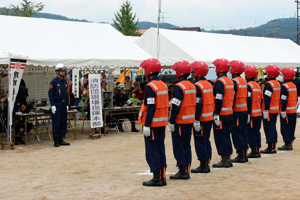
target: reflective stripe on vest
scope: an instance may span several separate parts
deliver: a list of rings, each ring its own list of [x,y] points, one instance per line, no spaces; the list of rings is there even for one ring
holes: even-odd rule
[[[257,82],[253,81],[248,82],[248,84],[251,88],[252,92],[251,99],[251,106],[250,115],[251,117],[255,117],[262,116],[261,106],[262,92],[260,87]]]
[[[224,87],[224,92],[223,99],[222,108],[219,114],[222,115],[229,115],[233,114],[233,108],[232,110],[234,99],[234,86],[232,80],[230,79],[226,76],[225,76],[218,79],[219,80],[223,83]]]
[[[155,104],[156,108],[151,122],[150,127],[163,127],[167,125],[168,123],[168,117],[169,103],[168,90],[166,84],[159,80],[154,80],[149,83],[145,86],[150,86],[155,93],[156,95],[155,100]],[[147,112],[147,106],[145,106],[145,100],[143,104],[139,113],[139,123],[144,126],[145,124]]]
[[[235,100],[233,108],[233,112],[241,112],[246,111],[248,110],[247,105],[247,84],[244,78],[243,78],[239,76],[233,79],[233,81],[235,81],[237,85],[237,90],[235,94]]]
[[[196,90],[194,86],[191,82],[187,80],[183,80],[175,85],[175,86],[179,86],[182,90],[184,95],[181,103],[179,112],[176,117],[175,122],[177,124],[189,124],[194,122],[195,120],[196,100]]]
[[[270,110],[277,110],[278,109],[279,111],[279,106],[277,107],[270,107]]]
[[[294,83],[290,81],[288,82],[284,84],[283,83],[283,87],[285,87],[286,88],[288,92],[288,96],[286,106],[286,113],[290,114],[298,112],[297,111],[297,89]]]
[[[194,84],[201,87],[199,87],[202,93],[201,110],[200,117],[199,121],[204,122],[213,120],[213,114],[215,107],[215,102],[214,104],[215,99],[213,93],[213,88],[211,84],[211,83],[206,80],[200,80]]]

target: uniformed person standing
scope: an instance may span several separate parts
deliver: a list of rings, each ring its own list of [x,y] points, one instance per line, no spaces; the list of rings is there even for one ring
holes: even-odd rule
[[[195,169],[190,170],[193,173],[210,173],[210,161],[212,156],[212,152],[210,140],[210,134],[212,126],[213,120],[213,115],[215,107],[214,102],[213,88],[210,82],[208,82],[205,78],[209,70],[208,65],[203,62],[199,61],[191,64],[192,68],[194,71],[193,75],[198,81],[194,84],[197,91],[196,96],[196,109],[194,127],[194,138],[195,148],[198,159],[200,162],[200,166]]]
[[[52,80],[50,84],[49,92],[48,93],[51,106],[52,115],[52,126],[54,141],[54,147],[58,147],[61,145],[71,145],[62,139],[64,138],[67,131],[67,113],[69,105],[68,100],[68,85],[66,80],[65,79],[65,72],[67,68],[67,67],[62,64],[57,64],[55,69],[57,76],[57,77]]]
[[[232,159],[231,162],[243,163],[248,162],[247,155],[248,146],[247,135],[247,123],[250,122],[250,113],[248,113],[247,100],[247,84],[244,78],[241,77],[241,74],[244,72],[245,66],[243,62],[236,60],[230,62],[230,66],[231,68],[230,72],[234,78],[232,80],[234,84],[235,96],[233,108],[233,119],[232,136],[232,140],[235,148],[238,154],[236,158]]]
[[[221,157],[221,161],[217,164],[213,164],[213,167],[220,168],[228,168],[233,166],[231,160],[231,155],[233,151],[232,146],[230,135],[232,129],[233,121],[233,113],[234,91],[234,87],[233,83],[231,79],[227,77],[227,73],[230,69],[230,62],[226,59],[222,58],[216,60],[211,64],[215,66],[218,78],[214,86],[215,106],[214,121],[213,126],[214,124],[214,136],[217,149],[218,153]]]
[[[275,78],[278,77],[280,70],[277,66],[273,65],[272,65],[265,67],[263,70],[267,72],[267,76],[269,80],[266,84],[263,90],[263,108],[262,106],[263,114],[263,124],[264,130],[266,137],[266,142],[268,143],[268,147],[264,150],[259,151],[262,153],[272,154],[276,153],[276,148],[277,140],[278,136],[276,128],[277,116],[280,111],[279,109],[281,89],[279,82]]]
[[[284,84],[282,84],[281,91],[281,114],[280,118],[281,126],[281,133],[283,137],[283,139],[285,143],[283,146],[278,148],[278,150],[293,150],[293,146],[292,145],[295,138],[295,134],[297,115],[297,89],[296,85],[291,81],[295,77],[295,73],[293,69],[289,68],[285,68],[280,71],[284,76],[283,78],[284,80]]]
[[[184,61],[180,61],[173,65],[172,69],[176,71],[176,76],[180,81],[175,85],[174,90],[172,103],[171,114],[169,121],[169,126],[172,133],[173,152],[179,168],[179,172],[174,175],[170,176],[170,179],[190,179],[189,171],[192,159],[191,156],[191,147],[190,143],[193,125],[195,121],[196,97],[196,90],[193,84],[189,81],[187,79],[191,72],[191,66],[188,62]]]
[[[169,108],[168,91],[166,84],[159,80],[157,76],[161,70],[161,66],[160,62],[156,59],[152,58],[146,60],[141,63],[140,67],[144,68],[145,74],[149,80],[145,88],[145,96],[141,110],[139,116],[139,120],[140,124],[144,126],[143,130],[145,142],[146,155],[146,159],[151,171],[153,174],[153,180],[143,182],[143,186],[163,186],[167,185],[166,180],[165,174],[167,165],[166,162],[165,147],[164,143],[165,139],[165,127],[168,123],[168,112]]]
[[[259,85],[255,80],[258,74],[258,69],[254,66],[246,66],[244,71],[245,73],[245,77],[247,81],[247,90],[248,92],[247,97],[247,101],[248,113],[250,113],[250,121],[247,125],[247,129],[248,143],[251,149],[251,153],[250,153],[246,156],[249,158],[259,158],[261,157],[260,153],[261,143],[261,132],[260,134],[262,115],[261,109],[262,101],[262,93],[261,89]]]

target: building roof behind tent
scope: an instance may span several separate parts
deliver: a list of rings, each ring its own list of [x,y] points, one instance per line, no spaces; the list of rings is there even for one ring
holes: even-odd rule
[[[186,27],[184,28],[172,28],[169,30],[177,30],[186,31],[190,31],[201,32],[201,31],[200,27]]]
[[[296,67],[300,62],[300,54],[300,47],[287,39],[280,39],[256,37],[229,35],[231,34],[222,34],[198,32],[181,31],[166,29],[160,29],[160,52],[159,57],[161,62],[167,62],[174,63],[181,60],[185,60],[189,62],[199,61],[203,61],[210,65],[216,58],[225,58],[229,60],[240,60],[249,65],[255,65],[258,67],[264,67],[270,64],[276,64],[280,67]],[[135,42],[137,44],[146,51],[153,56],[157,56],[157,43],[156,45],[157,31],[155,28],[151,28]],[[276,49],[282,49],[276,52],[283,52],[281,53],[275,53]]]
[[[0,32],[0,49],[6,52],[28,56],[27,62],[29,65],[54,66],[58,63],[63,63],[68,66],[73,66],[77,67],[84,66],[138,67],[142,61],[151,56],[139,47],[131,42],[126,40],[125,37],[114,28],[108,24],[54,20],[39,18],[33,18],[9,16],[0,15],[0,23],[5,31]]]

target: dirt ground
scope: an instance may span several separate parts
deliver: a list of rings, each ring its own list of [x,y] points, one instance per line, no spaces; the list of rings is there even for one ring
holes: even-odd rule
[[[211,174],[191,174],[191,180],[170,180],[169,175],[177,172],[176,163],[173,155],[171,137],[169,132],[166,133],[166,153],[168,166],[167,171],[167,186],[158,188],[142,186],[142,182],[153,178],[145,159],[144,137],[142,133],[124,133],[120,134],[114,130],[113,132],[100,139],[93,140],[88,138],[88,133],[81,134],[81,126],[78,126],[78,139],[74,140],[74,132],[67,132],[66,140],[72,145],[54,148],[52,142],[43,139],[42,143],[32,140],[27,146],[18,145],[15,150],[0,151],[0,199],[41,199],[45,200],[52,199],[160,199],[294,199],[300,199],[299,189],[300,185],[300,149],[299,140],[295,141],[293,151],[286,152],[280,151],[274,155],[264,155],[259,159],[249,159],[249,163],[241,164],[234,164],[234,168],[222,169],[211,168]],[[217,154],[213,138],[211,137],[213,152],[212,164],[219,162],[220,158]],[[191,169],[199,165],[195,152],[193,138],[192,140],[192,152],[193,160]],[[266,147],[264,133],[262,129],[262,143],[263,149]],[[283,145],[282,137],[279,132],[278,142],[279,147]],[[296,138],[300,137],[298,121],[296,132]],[[86,126],[85,131],[89,131]],[[233,157],[237,156],[234,152]],[[136,126],[141,129],[140,125]],[[277,125],[279,130],[279,122]]]

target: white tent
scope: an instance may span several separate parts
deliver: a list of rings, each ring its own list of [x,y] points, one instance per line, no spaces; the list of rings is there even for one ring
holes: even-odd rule
[[[2,31],[0,33],[0,49],[4,52],[28,56],[27,61],[28,65],[54,66],[58,63],[63,63],[68,66],[78,66],[125,67],[138,67],[143,60],[152,57],[135,44],[126,40],[124,36],[118,31],[108,24],[92,23],[76,22],[46,19],[8,16],[0,15],[0,23]]]
[[[9,56],[10,55],[6,54],[0,50],[0,64],[9,64],[10,60],[9,62]]]
[[[288,39],[279,39],[258,37],[238,36],[227,34],[221,34],[198,32],[180,31],[176,30],[160,29],[159,33],[159,60],[163,63],[167,63],[171,66],[178,61],[185,60],[189,62],[199,61],[203,61],[209,64],[218,58],[225,58],[229,60],[240,60],[247,65],[254,65],[258,67],[264,67],[270,64],[274,64],[281,68],[286,67],[295,67],[300,66],[300,46]],[[157,28],[151,28],[138,39],[134,42],[154,57],[157,56]]]

